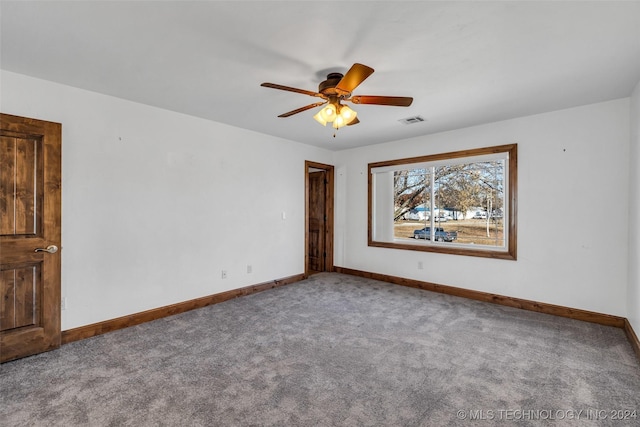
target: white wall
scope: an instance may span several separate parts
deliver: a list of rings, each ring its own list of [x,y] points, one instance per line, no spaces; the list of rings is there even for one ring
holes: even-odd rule
[[[640,198],[639,86],[630,98],[336,153],[216,123],[12,73],[0,71],[0,112],[63,123],[63,292],[69,307],[62,312],[63,330],[235,288],[301,273],[304,269],[304,160],[336,164],[335,265],[416,279],[628,317],[636,331],[640,330],[640,310],[638,206]],[[367,163],[514,142],[519,143],[518,261],[509,261],[367,247]],[[545,213],[546,209],[558,212],[595,212],[558,221]],[[219,278],[222,268],[229,272],[228,280]],[[246,264],[253,265],[253,274],[246,274]],[[424,262],[425,270],[417,270],[418,260]],[[598,215],[599,206],[609,207]]]
[[[627,305],[627,316],[635,332],[640,335],[640,171],[640,81],[636,86],[631,97],[631,138],[630,161],[630,187],[629,198],[630,202],[629,211],[629,236],[629,279]]]
[[[336,211],[336,266],[386,274],[622,316],[626,316],[628,262],[629,128],[629,98],[543,114],[385,144],[343,151],[335,158],[338,187]],[[518,143],[518,261],[512,261],[371,247],[367,247],[367,163],[372,162],[510,143]],[[574,212],[572,219],[554,216],[552,212]],[[419,260],[424,263],[424,270],[417,270]]]
[[[62,294],[67,300],[67,309],[62,312],[62,330],[68,329],[235,288],[298,274],[304,272],[304,160],[331,163],[333,153],[328,151],[212,122],[8,72],[1,72],[0,77],[2,92],[0,110],[4,113],[63,123],[63,165]],[[222,269],[228,270],[228,279],[221,280]],[[253,274],[247,274],[247,264],[252,264]]]

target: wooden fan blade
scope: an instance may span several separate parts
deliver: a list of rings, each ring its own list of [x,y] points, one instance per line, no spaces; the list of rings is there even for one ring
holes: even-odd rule
[[[348,122],[347,126],[357,125],[356,124],[360,123],[359,119],[357,117],[355,118],[349,123]]]
[[[356,104],[372,104],[377,105],[398,106],[407,107],[412,104],[413,98],[411,97],[402,97],[380,96],[374,96],[363,95],[359,96],[353,96],[348,100]]]
[[[312,108],[320,106],[326,103],[326,101],[324,102],[319,102],[302,107],[280,115],[277,117],[282,117],[282,118],[291,116],[298,113],[308,110]]]
[[[335,88],[338,92],[339,91],[350,93],[368,77],[374,72],[374,69],[363,64],[355,63],[338,83]]]
[[[305,90],[286,86],[270,83],[265,82],[260,85],[264,87],[282,90],[313,96],[318,97],[325,98],[325,96],[319,93]]]

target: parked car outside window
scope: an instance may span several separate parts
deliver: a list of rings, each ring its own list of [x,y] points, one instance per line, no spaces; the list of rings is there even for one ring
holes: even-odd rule
[[[451,242],[457,239],[457,232],[453,231],[447,232],[442,227],[437,227],[434,232],[434,236],[436,241],[443,242]],[[431,239],[431,234],[430,227],[423,227],[425,228],[414,230],[413,235],[414,239]]]

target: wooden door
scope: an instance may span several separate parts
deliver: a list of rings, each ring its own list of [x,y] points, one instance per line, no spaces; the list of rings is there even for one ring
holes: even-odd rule
[[[333,271],[334,267],[333,261],[334,209],[334,166],[315,162],[305,161],[305,194],[306,198],[305,209],[305,276],[316,272]]]
[[[61,255],[58,249],[61,244],[61,124],[0,114],[0,363],[60,347],[60,295]]]
[[[325,245],[326,223],[325,205],[326,191],[326,171],[309,172],[309,216],[308,239],[308,251],[309,267],[310,273],[325,271]]]

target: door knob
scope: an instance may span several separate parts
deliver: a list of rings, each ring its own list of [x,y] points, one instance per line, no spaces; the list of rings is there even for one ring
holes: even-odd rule
[[[55,245],[50,245],[46,248],[37,248],[36,247],[35,252],[46,252],[52,254],[56,253],[58,251],[58,247]]]

